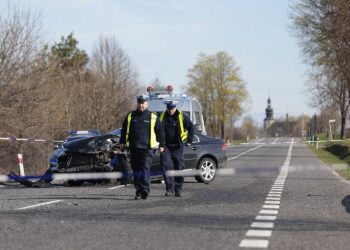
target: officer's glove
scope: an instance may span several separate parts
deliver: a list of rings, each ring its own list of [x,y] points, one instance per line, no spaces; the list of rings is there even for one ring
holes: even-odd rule
[[[192,145],[192,143],[186,142],[185,146],[186,144],[186,148],[187,147]]]

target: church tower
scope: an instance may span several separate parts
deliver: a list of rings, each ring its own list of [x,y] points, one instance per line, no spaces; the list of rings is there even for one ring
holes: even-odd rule
[[[275,119],[273,117],[273,108],[271,106],[271,100],[269,96],[267,101],[268,105],[266,109],[265,108],[266,114],[266,118],[264,120],[264,130],[266,131],[275,121]]]

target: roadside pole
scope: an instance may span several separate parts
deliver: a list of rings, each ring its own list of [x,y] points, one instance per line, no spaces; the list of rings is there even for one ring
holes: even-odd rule
[[[22,154],[19,154],[17,155],[18,159],[18,163],[20,176],[25,176],[24,169],[23,158]]]

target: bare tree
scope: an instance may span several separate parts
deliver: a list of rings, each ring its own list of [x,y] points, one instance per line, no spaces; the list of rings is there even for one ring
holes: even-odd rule
[[[316,104],[321,105],[323,101],[326,106],[332,104],[336,104],[341,115],[341,137],[344,137],[345,125],[349,107],[348,108],[350,85],[350,4],[350,0],[300,0],[292,6],[292,13],[291,17],[293,21],[295,34],[297,35],[300,45],[305,56],[305,60],[311,64],[313,68],[317,73],[317,76],[313,75],[311,77],[315,81],[310,84],[315,99],[317,97]]]
[[[340,135],[341,139],[344,139],[345,133],[346,123],[347,117],[349,113],[350,104],[350,100],[349,93],[345,81],[341,81],[339,84],[337,77],[331,77],[333,76],[325,71],[323,73],[317,72],[319,73],[313,72],[310,76],[308,84],[308,89],[313,95],[312,101],[311,105],[318,108],[320,111],[324,111],[328,107],[332,106],[339,112],[341,121],[340,122]],[[334,117],[338,117],[338,115],[333,115]]]
[[[121,126],[121,123],[127,113],[135,104],[135,98],[140,89],[137,80],[137,72],[133,67],[129,58],[125,52],[118,43],[115,38],[106,38],[101,36],[96,44],[92,54],[91,61],[89,66],[94,77],[94,88],[90,90],[90,95],[95,97],[90,99],[90,104],[87,108],[88,110],[86,119],[97,127],[107,130]]]
[[[1,117],[0,122],[0,132],[8,136],[21,137],[27,137],[31,138],[37,135],[46,136],[45,122],[42,119],[43,115],[40,111],[45,104],[48,97],[42,92],[49,80],[47,76],[50,69],[48,63],[47,50],[41,37],[40,15],[33,13],[30,8],[26,9],[22,9],[12,5],[8,2],[8,8],[6,14],[0,17],[0,113]],[[35,152],[35,157],[31,145],[22,143],[11,143],[2,149],[8,153],[19,152],[26,153],[25,157],[29,162],[35,158],[37,160],[47,158],[43,150]],[[16,158],[5,158],[0,162],[8,162],[10,167],[12,162],[16,162]],[[32,149],[27,150],[28,146]]]

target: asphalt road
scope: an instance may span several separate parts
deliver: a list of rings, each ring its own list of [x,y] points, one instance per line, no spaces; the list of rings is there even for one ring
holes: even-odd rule
[[[349,183],[336,176],[328,166],[323,165],[299,139],[285,138],[259,139],[249,144],[230,147],[227,151],[229,158],[229,168],[234,169],[234,174],[217,176],[214,182],[208,185],[198,183],[191,177],[187,178],[184,186],[183,197],[164,197],[164,184],[152,183],[150,197],[146,200],[134,201],[134,190],[132,186],[104,186],[29,188],[18,186],[0,186],[0,249],[186,249],[317,249],[349,249],[350,223],[350,188]]]

